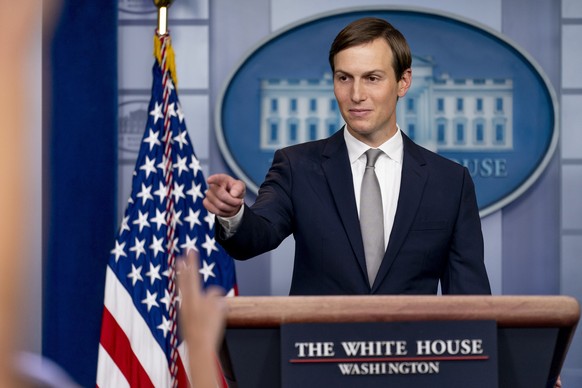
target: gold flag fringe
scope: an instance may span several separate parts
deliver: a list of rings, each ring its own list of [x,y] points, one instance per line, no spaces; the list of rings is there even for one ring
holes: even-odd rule
[[[174,86],[177,90],[178,86],[178,82],[177,77],[174,51],[171,44],[171,40],[169,36],[166,36],[165,39],[168,39],[166,50],[166,67],[170,73]],[[162,44],[160,36],[156,34],[154,36],[154,55],[159,64],[162,69],[162,55],[161,50]]]

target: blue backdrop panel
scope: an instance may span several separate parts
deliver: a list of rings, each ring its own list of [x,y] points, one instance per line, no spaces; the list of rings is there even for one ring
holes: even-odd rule
[[[61,13],[50,48],[51,75],[51,92],[44,94],[50,97],[51,111],[50,128],[46,128],[44,139],[45,165],[44,187],[45,245],[43,268],[43,355],[55,361],[83,386],[95,386],[95,381],[103,299],[105,270],[115,231],[116,151],[117,121],[117,0],[71,0],[62,2]]]

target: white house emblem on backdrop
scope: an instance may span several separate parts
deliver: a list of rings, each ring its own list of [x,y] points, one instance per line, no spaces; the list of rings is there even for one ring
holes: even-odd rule
[[[478,150],[494,152],[513,149],[513,125],[512,121],[513,89],[512,79],[455,78],[445,75],[438,78],[433,75],[433,64],[429,61],[416,58],[413,62],[413,85],[405,97],[397,106],[397,114],[399,125],[415,142],[436,152],[455,150],[466,152]],[[260,147],[262,151],[274,150],[298,143],[326,138],[336,132],[343,123],[334,95],[331,73],[325,73],[320,79],[271,78],[261,81]]]

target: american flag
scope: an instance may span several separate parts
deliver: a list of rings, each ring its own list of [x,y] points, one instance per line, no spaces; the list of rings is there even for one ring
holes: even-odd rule
[[[175,288],[174,258],[192,249],[199,252],[204,286],[219,285],[230,295],[234,295],[236,286],[234,262],[214,239],[214,215],[207,212],[202,203],[207,186],[186,127],[183,113],[170,72],[165,62],[166,53],[171,51],[169,36],[160,37],[161,63],[156,60],[153,69],[153,85],[148,117],[132,181],[132,192],[111,253],[107,269],[97,377],[97,387],[152,386],[156,387],[187,386],[188,380],[185,367],[188,363],[187,352],[176,330],[179,295]]]

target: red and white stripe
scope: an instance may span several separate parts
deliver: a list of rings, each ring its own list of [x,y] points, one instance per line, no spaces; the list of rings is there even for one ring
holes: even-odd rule
[[[174,383],[169,368],[167,359],[162,349],[155,340],[146,322],[135,308],[129,308],[134,305],[131,297],[117,278],[111,268],[107,266],[106,284],[101,338],[99,353],[97,387],[171,387]],[[180,386],[187,387],[189,381],[184,365],[188,365],[187,348],[182,344],[178,349],[176,362],[177,366],[176,383]]]

